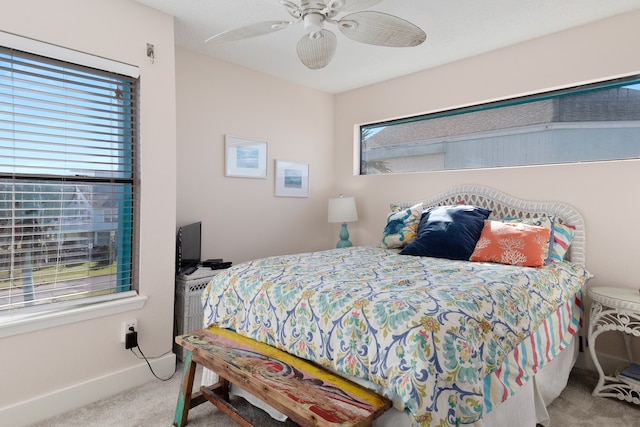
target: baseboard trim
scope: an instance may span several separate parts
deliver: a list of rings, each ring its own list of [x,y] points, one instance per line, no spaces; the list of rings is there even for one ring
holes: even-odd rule
[[[151,372],[145,361],[141,360],[139,364],[123,370],[60,390],[14,405],[0,409],[0,425],[19,427],[28,425],[48,418],[89,404],[113,395],[147,383],[152,380],[157,380]],[[172,375],[176,368],[176,356],[171,352],[149,362],[154,372],[161,378],[166,378]]]

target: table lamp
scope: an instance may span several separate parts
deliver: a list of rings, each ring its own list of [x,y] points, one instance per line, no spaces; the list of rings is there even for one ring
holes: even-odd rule
[[[333,223],[342,223],[342,227],[339,235],[340,239],[335,247],[340,248],[351,247],[352,243],[348,240],[349,234],[346,222],[353,222],[358,220],[358,218],[355,201],[354,197],[345,197],[341,194],[339,198],[335,198],[329,199],[328,210],[328,222]]]

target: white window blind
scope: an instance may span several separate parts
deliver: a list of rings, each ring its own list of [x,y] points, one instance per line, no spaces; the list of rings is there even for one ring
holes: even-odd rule
[[[127,76],[0,46],[0,311],[19,308],[49,306],[54,303],[95,299],[99,295],[128,291],[132,288],[133,266],[133,242],[135,218],[137,79]]]

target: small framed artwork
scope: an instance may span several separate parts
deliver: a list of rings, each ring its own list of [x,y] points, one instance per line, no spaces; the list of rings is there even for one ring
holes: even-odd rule
[[[309,197],[309,167],[308,163],[300,163],[276,160],[275,171],[275,195],[281,197]]]
[[[225,176],[230,177],[263,178],[267,178],[267,142],[259,140],[243,138],[227,135],[225,137]]]

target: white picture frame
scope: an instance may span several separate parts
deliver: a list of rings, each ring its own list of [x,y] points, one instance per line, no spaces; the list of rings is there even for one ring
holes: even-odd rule
[[[229,135],[225,135],[225,176],[230,177],[256,178],[263,179],[267,179],[267,142],[262,140],[252,139],[233,136]]]
[[[280,197],[309,197],[309,163],[275,160],[275,196]]]

